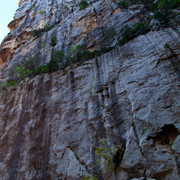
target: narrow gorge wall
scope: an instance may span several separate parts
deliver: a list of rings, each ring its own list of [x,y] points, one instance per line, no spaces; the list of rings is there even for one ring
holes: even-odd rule
[[[180,122],[180,79],[179,75],[180,45],[178,28],[171,27],[149,32],[137,37],[123,45],[95,59],[68,67],[66,74],[62,70],[49,74],[43,74],[31,79],[27,79],[15,88],[10,88],[0,93],[0,179],[5,180],[37,179],[68,180],[84,179],[96,175],[98,179],[108,179],[126,180],[144,177],[148,179],[166,180],[179,179],[180,175]],[[63,8],[68,1],[45,0],[41,1],[28,1],[22,0],[16,13],[14,21],[9,25],[12,31],[4,40],[0,48],[0,54],[2,66],[0,72],[1,80],[7,77],[9,68],[31,55],[37,56],[39,60],[38,64],[49,62],[53,49],[48,45],[52,35],[57,34],[58,42],[54,48],[67,50],[71,46],[85,41],[89,49],[95,49],[99,47],[99,43],[102,38],[101,30],[107,26],[113,26],[117,29],[123,25],[140,21],[148,13],[138,6],[138,9],[122,10],[109,1],[91,1],[93,5],[80,12],[75,5],[72,11]],[[98,165],[98,159],[102,159],[102,154],[97,155],[96,150],[104,145],[106,155],[112,151],[113,158],[111,162],[117,165],[115,170],[111,171]],[[31,31],[47,23],[56,25],[53,29],[36,37],[31,37]],[[117,144],[119,150],[125,149],[120,157],[116,155],[121,151],[113,152]],[[169,44],[170,49],[163,48],[165,44]],[[102,142],[102,138],[107,140],[107,144]],[[42,43],[46,43],[46,47],[41,47]],[[111,150],[106,149],[106,144]],[[43,15],[38,11],[44,11]],[[63,13],[59,13],[59,8]]]

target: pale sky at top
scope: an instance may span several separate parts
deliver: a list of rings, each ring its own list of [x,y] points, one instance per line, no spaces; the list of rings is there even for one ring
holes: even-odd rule
[[[0,44],[1,42],[8,33],[10,32],[8,28],[7,27],[8,24],[13,20],[13,16],[14,16],[16,9],[17,11],[18,6],[17,1],[19,0],[0,0],[1,1],[0,6]]]

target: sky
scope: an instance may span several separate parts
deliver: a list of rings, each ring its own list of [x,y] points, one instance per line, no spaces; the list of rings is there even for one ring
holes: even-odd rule
[[[1,43],[5,36],[10,32],[7,26],[13,19],[13,17],[15,13],[16,9],[17,11],[18,6],[17,1],[19,0],[3,0],[3,2],[1,2],[0,7],[0,43]]]

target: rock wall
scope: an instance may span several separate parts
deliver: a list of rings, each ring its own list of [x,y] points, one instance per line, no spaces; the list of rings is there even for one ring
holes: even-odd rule
[[[125,180],[142,178],[162,180],[179,179],[180,175],[180,135],[180,125],[179,121],[180,113],[180,84],[179,69],[180,51],[179,32],[173,28],[167,28],[142,35],[115,49],[95,59],[70,67],[65,75],[61,70],[50,74],[44,74],[31,79],[27,79],[18,86],[1,92],[0,104],[0,175],[2,180],[29,179],[48,179],[72,180],[89,178],[94,174],[99,179],[112,179]],[[56,32],[59,41],[55,48],[67,48],[71,45],[87,40],[90,47],[96,48],[102,36],[98,34],[102,26],[113,25],[118,28],[129,20],[135,22],[143,14],[137,15],[139,10],[125,11],[112,7],[116,5],[108,1],[99,1],[82,11],[75,11],[61,14],[58,9],[63,1],[22,1],[13,21],[10,26],[12,31],[5,39],[1,45],[1,78],[6,78],[9,68],[30,55],[36,54],[39,58],[39,63],[42,64],[48,61],[52,51],[52,47],[39,48],[43,39],[47,43],[52,35]],[[111,162],[117,165],[113,171],[103,168],[104,164],[98,165],[98,160],[103,158],[102,154],[97,155],[96,150],[104,145],[104,154],[113,153]],[[53,29],[35,38],[28,39],[30,30],[53,20],[56,24]],[[121,158],[117,156],[119,151],[113,152],[117,144],[120,151],[124,148]],[[37,13],[41,8],[46,11],[43,17]],[[170,49],[163,48],[166,43],[170,45]],[[93,6],[97,7],[95,17],[92,15],[95,11]],[[25,42],[25,46],[20,47],[20,42]],[[8,61],[2,54],[7,51],[4,56],[9,57]],[[106,140],[103,145],[102,139]],[[18,27],[21,23],[23,27]],[[57,17],[62,18],[60,21]]]
[[[83,10],[79,10],[78,1],[52,0],[47,0],[39,1],[35,0],[31,1],[25,0],[21,0],[19,9],[16,12],[14,19],[8,26],[11,31],[8,36],[7,35],[0,47],[0,64],[5,63],[1,69],[1,78],[5,78],[7,75],[6,69],[10,68],[14,65],[22,61],[29,56],[36,56],[39,60],[36,65],[41,65],[49,61],[53,50],[61,50],[65,52],[73,45],[82,44],[86,44],[87,48],[91,50],[98,49],[100,45],[100,41],[102,40],[104,31],[111,27],[118,31],[125,25],[129,24],[133,24],[140,21],[145,18],[147,13],[141,5],[131,10],[122,10],[114,3],[108,0],[102,1],[87,1],[92,4]],[[32,37],[32,31],[41,28],[47,27],[47,25],[55,27],[50,30],[40,33],[38,36]],[[49,44],[53,36],[57,36],[57,45],[53,48]]]

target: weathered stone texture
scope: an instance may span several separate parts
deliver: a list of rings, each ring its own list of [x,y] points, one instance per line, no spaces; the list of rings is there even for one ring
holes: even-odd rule
[[[125,180],[134,179],[165,180],[180,179],[180,151],[179,147],[180,117],[180,80],[177,63],[180,59],[180,50],[179,33],[170,27],[166,29],[152,32],[138,37],[98,58],[70,67],[67,75],[60,71],[49,74],[43,74],[20,84],[16,89],[11,88],[6,91],[1,92],[0,103],[0,180],[43,179],[74,180],[97,174],[99,179],[112,179]],[[98,28],[114,24],[115,28],[120,28],[121,24],[125,23],[124,15],[130,19],[137,12],[122,11],[114,7],[113,3],[108,7],[109,1],[95,3],[95,13],[93,6],[79,12],[66,12],[61,16],[57,16],[60,1],[21,1],[20,6],[15,16],[15,20],[24,16],[22,28],[27,31],[14,29],[1,45],[1,54],[6,44],[11,48],[12,58],[1,67],[1,78],[5,78],[9,67],[22,60],[23,56],[35,54],[42,58],[41,63],[47,62],[51,54],[51,47],[39,48],[39,43],[48,41],[54,32],[58,38],[58,43],[55,48],[67,47],[89,38],[87,34],[89,31],[93,37],[87,43],[94,48],[101,38]],[[114,173],[108,173],[97,166],[97,157],[94,150],[101,145],[99,137],[108,139],[111,144],[125,145],[125,151],[122,160]],[[28,40],[27,32],[46,23],[48,21],[57,23],[55,28],[39,37]],[[49,19],[37,14],[41,7],[43,11],[51,12],[53,17]],[[23,40],[22,33],[24,34],[25,47],[20,48],[18,44]],[[170,45],[171,51],[164,49],[165,42]],[[33,11],[31,6],[31,2],[36,3]],[[18,37],[22,40],[17,41]]]
[[[14,19],[9,25],[9,27],[12,32],[5,38],[0,47],[0,64],[4,63],[4,66],[8,66],[9,69],[12,65],[22,61],[26,58],[30,56],[36,56],[40,61],[40,65],[49,61],[52,52],[52,48],[49,44],[52,36],[57,36],[57,44],[53,50],[62,50],[66,52],[72,45],[81,44],[85,43],[88,48],[93,50],[99,48],[100,44],[99,44],[103,37],[104,30],[110,27],[114,27],[118,32],[125,24],[133,24],[141,20],[146,17],[147,12],[144,11],[143,7],[127,11],[128,10],[121,10],[116,4],[111,2],[107,0],[103,1],[98,1],[94,0],[92,5],[81,11],[79,11],[78,1],[64,1],[60,0],[51,1],[47,0],[39,1],[35,0],[31,1],[21,1],[21,5],[22,4],[16,12]],[[43,27],[48,24],[51,25],[55,25],[55,27],[49,31],[43,33],[37,37],[32,37],[31,35],[32,31]],[[7,76],[7,71],[2,66],[1,71],[1,78]],[[7,49],[9,53],[4,53]],[[71,7],[72,4],[75,7]],[[12,55],[9,57],[8,55]]]
[[[105,137],[109,135],[118,143],[126,142],[126,150],[122,161],[116,174],[116,179],[127,179],[144,176],[159,179],[178,179],[179,155],[178,140],[174,141],[172,148],[164,142],[155,141],[155,138],[164,125],[173,124],[175,128],[179,131],[179,122],[180,108],[179,99],[180,93],[179,89],[180,83],[179,79],[171,62],[167,57],[164,47],[164,40],[161,36],[168,32],[171,36],[166,35],[166,39],[175,48],[178,42],[171,41],[178,38],[178,34],[171,29],[167,29],[159,32],[151,32],[144,36],[141,36],[120,47],[104,55],[97,59],[92,60],[71,69],[67,75],[63,76],[60,72],[56,72],[50,75],[46,74],[30,80],[22,84],[16,90],[10,89],[1,98],[1,166],[1,174],[3,179],[59,179],[81,179],[83,176],[92,174],[95,170],[93,165],[96,161],[94,150],[98,145],[98,137]],[[167,132],[167,136],[172,135]],[[145,127],[146,131],[142,133]]]

